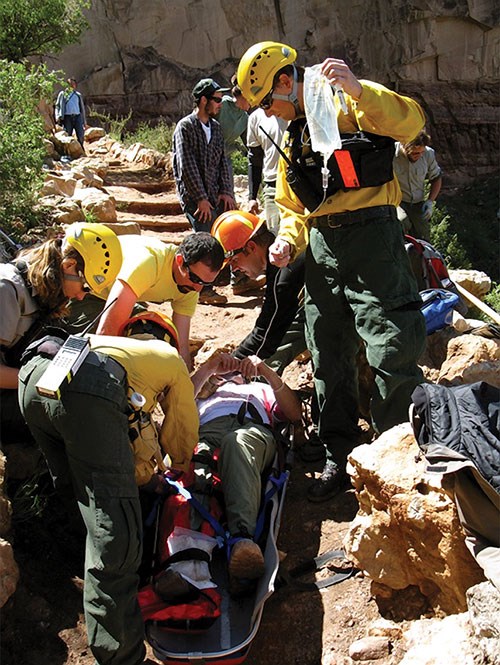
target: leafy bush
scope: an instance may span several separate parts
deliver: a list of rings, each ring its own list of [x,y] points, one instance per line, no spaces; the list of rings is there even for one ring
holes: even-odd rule
[[[162,120],[158,124],[152,126],[144,122],[138,124],[135,130],[125,133],[123,140],[124,144],[127,146],[137,142],[142,144],[146,147],[165,154],[172,150],[172,140],[174,128],[174,124],[169,124]]]
[[[90,0],[0,0],[0,58],[19,63],[29,56],[60,52],[64,46],[77,41],[82,32],[89,26],[82,11],[90,7]]]
[[[490,292],[485,296],[484,301],[494,310],[500,314],[500,284],[493,284]]]
[[[248,161],[247,157],[243,153],[237,150],[231,154],[231,160],[233,168],[234,175],[246,175],[248,171]]]
[[[437,205],[434,209],[431,226],[431,244],[444,256],[447,266],[451,269],[471,269],[472,265],[466,250],[459,241],[457,235],[450,232],[450,216],[447,211],[446,207]]]
[[[52,100],[54,87],[58,79],[57,74],[49,73],[44,65],[27,67],[19,63],[0,61],[0,226],[19,241],[26,231],[37,224],[39,216],[35,206],[37,193],[43,181],[42,165],[46,152],[43,141],[45,134],[43,119],[36,109],[41,100]]]

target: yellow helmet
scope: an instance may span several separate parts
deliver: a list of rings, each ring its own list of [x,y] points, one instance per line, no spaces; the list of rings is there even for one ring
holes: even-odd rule
[[[244,96],[252,106],[257,106],[272,89],[274,76],[282,68],[295,62],[297,55],[296,51],[289,46],[276,42],[268,41],[255,44],[249,48],[242,57],[238,66],[237,75],[238,84]]]
[[[122,262],[122,252],[120,243],[116,234],[108,227],[99,223],[92,223],[83,222],[72,224],[65,229],[65,241],[80,254],[84,262],[84,273],[85,279],[92,291],[99,293],[114,282],[119,272]]]

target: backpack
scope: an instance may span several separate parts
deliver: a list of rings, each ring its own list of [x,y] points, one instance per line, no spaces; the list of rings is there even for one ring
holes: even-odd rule
[[[417,281],[418,288],[421,293],[425,291],[438,289],[448,291],[456,295],[456,299],[448,299],[450,302],[454,300],[453,309],[456,309],[460,314],[465,315],[468,310],[467,306],[461,297],[455,285],[451,279],[442,254],[428,242],[424,240],[415,238],[409,235],[405,235],[405,248],[410,261],[411,267]]]

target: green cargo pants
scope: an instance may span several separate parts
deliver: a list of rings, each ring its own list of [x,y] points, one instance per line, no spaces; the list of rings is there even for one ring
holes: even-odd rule
[[[327,447],[327,458],[343,466],[350,452],[358,441],[358,384],[356,356],[361,339],[365,343],[367,359],[374,373],[375,385],[371,403],[371,414],[375,431],[382,432],[407,420],[411,392],[423,377],[417,361],[425,346],[425,321],[419,310],[419,294],[403,244],[402,231],[393,208],[386,206],[379,217],[358,221],[335,228],[321,225],[311,229],[306,258],[306,337],[313,361],[315,384],[320,409],[319,436]]]
[[[215,449],[220,448],[217,471],[222,483],[229,532],[234,535],[244,530],[253,536],[260,507],[262,486],[261,476],[272,464],[276,450],[276,442],[273,434],[268,427],[248,421],[241,424],[236,416],[227,414],[200,426],[198,453],[201,457],[205,451],[211,459]],[[212,472],[209,466],[196,461],[195,466],[195,487],[202,492],[211,481]],[[191,522],[192,528],[200,528],[199,520],[192,512]],[[196,494],[198,500],[204,496]]]
[[[56,488],[67,494],[68,486],[72,484],[87,531],[85,566],[84,609],[89,644],[98,665],[138,665],[143,663],[145,653],[143,624],[137,601],[138,577],[137,573],[141,556],[141,515],[137,488],[135,483],[133,458],[129,442],[125,374],[121,380],[116,379],[102,366],[83,364],[70,384],[64,388],[60,400],[38,396],[35,385],[50,361],[36,355],[19,372],[19,397],[20,407],[34,437],[44,454]]]

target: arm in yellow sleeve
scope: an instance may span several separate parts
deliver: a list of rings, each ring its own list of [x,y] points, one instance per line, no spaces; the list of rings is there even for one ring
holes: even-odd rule
[[[369,81],[360,81],[363,91],[358,101],[353,105],[358,126],[363,130],[384,136],[389,136],[402,143],[406,143],[414,138],[425,125],[425,117],[422,108],[415,100],[397,93],[380,84]],[[339,116],[339,126],[343,119]],[[339,131],[343,131],[341,125]]]
[[[175,378],[171,377],[169,384],[166,388],[166,394],[160,404],[165,416],[160,433],[160,443],[163,450],[171,458],[171,467],[184,471],[188,470],[193,451],[198,442],[199,419],[194,397],[194,390],[185,363],[177,356],[178,368]]]

